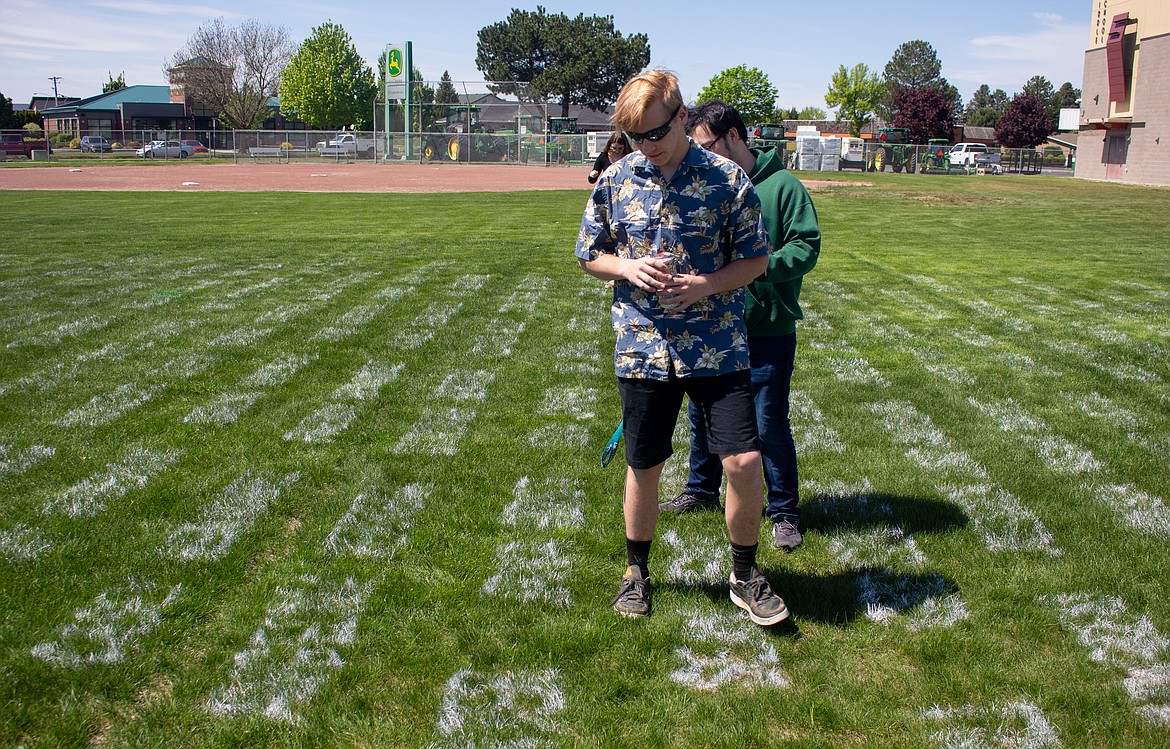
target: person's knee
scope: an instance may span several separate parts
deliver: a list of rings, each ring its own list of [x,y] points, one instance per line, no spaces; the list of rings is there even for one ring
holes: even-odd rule
[[[757,450],[722,456],[722,463],[729,480],[736,480],[743,476],[759,475],[762,469],[761,456]]]

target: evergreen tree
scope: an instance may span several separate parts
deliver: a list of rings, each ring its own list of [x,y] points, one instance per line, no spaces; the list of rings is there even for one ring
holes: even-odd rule
[[[12,100],[0,93],[0,129],[14,129],[18,126],[13,108]]]

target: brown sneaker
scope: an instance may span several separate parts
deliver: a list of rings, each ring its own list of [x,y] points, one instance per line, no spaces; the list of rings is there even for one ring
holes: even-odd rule
[[[677,496],[666,502],[658,504],[660,512],[684,513],[698,511],[721,511],[722,509],[717,497],[703,498],[681,491]]]
[[[638,618],[648,616],[651,610],[651,596],[649,579],[642,576],[640,568],[630,566],[625,572],[619,592],[611,601],[611,607],[621,615],[630,618]]]
[[[739,607],[747,611],[751,620],[760,626],[771,626],[789,617],[789,612],[783,599],[772,590],[768,581],[754,565],[747,581],[738,581],[733,571],[730,577],[730,599]]]

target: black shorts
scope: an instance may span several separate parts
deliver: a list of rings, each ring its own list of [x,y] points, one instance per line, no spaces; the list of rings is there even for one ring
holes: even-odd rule
[[[625,453],[627,465],[636,469],[651,468],[663,462],[673,454],[672,438],[685,393],[697,408],[706,428],[710,454],[729,455],[758,450],[758,439],[750,372],[746,370],[718,376],[675,378],[666,381],[646,379],[618,378],[624,424]]]

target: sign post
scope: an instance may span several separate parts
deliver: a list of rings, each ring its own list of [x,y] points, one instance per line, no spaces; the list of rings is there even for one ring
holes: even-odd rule
[[[390,100],[403,100],[405,141],[404,148],[404,158],[409,159],[411,155],[411,120],[410,116],[413,61],[412,63],[412,43],[407,41],[403,44],[390,43],[386,47],[384,76],[386,88],[385,93],[386,106],[385,113],[387,135],[386,154],[390,152],[389,134],[390,130]]]

